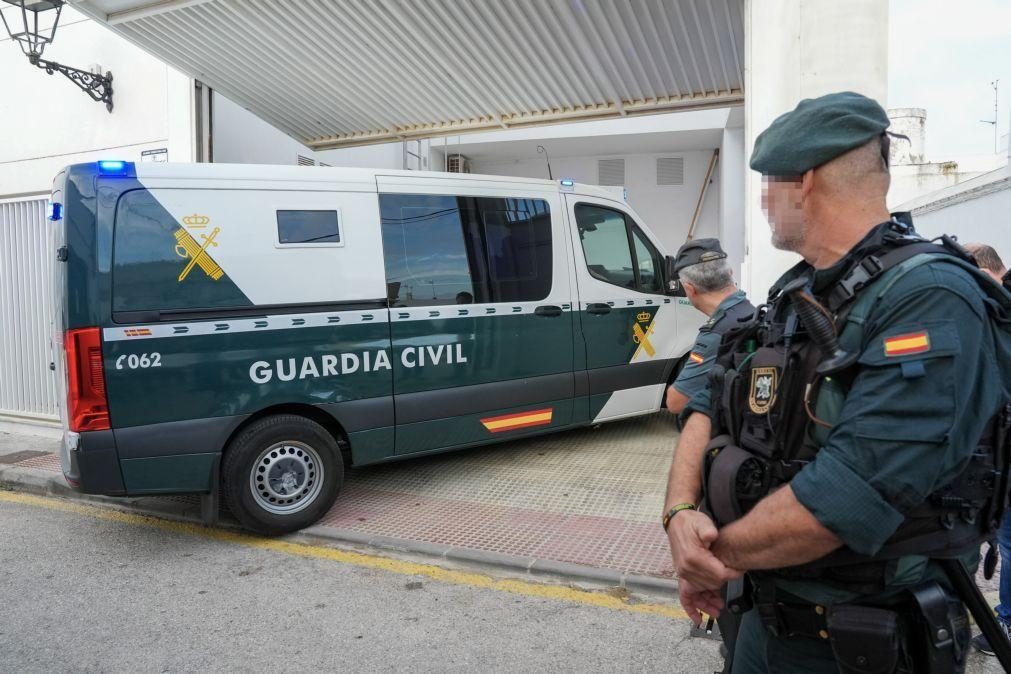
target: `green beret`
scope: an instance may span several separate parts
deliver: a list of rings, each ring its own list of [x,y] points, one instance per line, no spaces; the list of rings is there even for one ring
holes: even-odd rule
[[[675,258],[675,273],[686,267],[705,262],[726,258],[727,254],[723,250],[718,239],[712,238],[704,238],[686,242],[679,250]]]
[[[757,137],[750,161],[750,168],[765,175],[780,176],[798,176],[866,143],[884,133],[890,122],[884,109],[875,100],[853,92],[840,92],[801,101],[795,109],[780,116]]]

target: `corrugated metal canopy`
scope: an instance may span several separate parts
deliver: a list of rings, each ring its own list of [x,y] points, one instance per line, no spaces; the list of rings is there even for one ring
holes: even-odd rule
[[[74,5],[160,58],[213,87],[298,140],[315,149],[532,124],[721,105],[743,99],[743,0],[168,0],[80,0]]]

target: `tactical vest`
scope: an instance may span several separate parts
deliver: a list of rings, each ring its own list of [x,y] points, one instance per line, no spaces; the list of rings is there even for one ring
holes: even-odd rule
[[[907,224],[892,222],[893,233],[879,249],[866,252],[829,291],[825,308],[803,289],[808,279],[789,273],[770,295],[769,303],[758,310],[754,321],[726,335],[712,373],[714,436],[704,457],[703,507],[721,527],[745,515],[759,500],[790,480],[817,455],[837,417],[857,370],[856,357],[861,352],[867,317],[884,293],[913,268],[929,263],[953,264],[969,271],[985,292],[1002,336],[998,357],[1006,370],[1011,370],[1011,296],[976,268],[967,252],[945,236],[939,246],[918,237]],[[785,577],[827,579],[846,585],[848,576],[861,587],[882,573],[882,562],[913,554],[939,558],[959,557],[993,536],[1008,506],[1008,475],[1011,462],[1011,404],[1005,403],[993,416],[966,467],[954,481],[929,496],[921,505],[913,509],[879,552],[871,557],[843,548],[809,564],[776,572]],[[1004,371],[1004,381],[1011,381],[1011,371]]]

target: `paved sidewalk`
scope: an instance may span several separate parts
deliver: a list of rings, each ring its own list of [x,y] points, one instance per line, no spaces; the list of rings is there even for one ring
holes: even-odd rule
[[[344,489],[330,513],[306,533],[345,541],[402,549],[431,555],[662,591],[673,590],[671,561],[659,519],[669,465],[677,435],[672,416],[660,414],[504,444],[353,470],[347,475]],[[0,480],[47,491],[62,491],[63,482],[53,440],[0,434]],[[118,500],[148,510],[174,509],[180,514],[193,516],[197,498],[185,496]]]
[[[669,594],[676,588],[667,543],[658,519],[677,432],[670,414],[660,414],[498,445],[352,470],[346,477],[344,489],[330,512],[306,533],[328,539],[511,569]],[[55,452],[58,442],[47,438],[0,433],[0,482],[21,489],[69,494]],[[199,516],[198,497],[191,496],[115,499],[111,502],[152,512],[194,519]],[[976,580],[991,601],[996,602],[999,574],[989,581],[979,575]]]

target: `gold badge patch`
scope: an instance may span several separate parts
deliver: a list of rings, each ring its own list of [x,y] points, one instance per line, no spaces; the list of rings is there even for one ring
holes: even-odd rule
[[[647,311],[643,311],[636,316],[637,322],[633,324],[633,342],[638,345],[636,350],[633,355],[632,359],[633,361],[640,351],[645,351],[649,357],[653,357],[657,353],[649,338],[655,333],[652,325],[653,315]],[[642,324],[646,326],[644,330]]]
[[[175,251],[178,256],[188,261],[178,278],[178,282],[185,280],[195,266],[199,266],[204,273],[213,280],[217,281],[224,275],[223,271],[210,255],[207,248],[219,246],[216,238],[220,232],[220,227],[215,227],[209,235],[200,233],[199,237],[204,240],[201,244],[187,229],[194,230],[205,229],[210,222],[210,217],[194,214],[183,218],[184,228],[179,228],[175,233],[176,242]]]
[[[766,414],[775,402],[778,381],[778,371],[776,367],[757,367],[752,369],[749,396],[749,407],[754,414]]]

